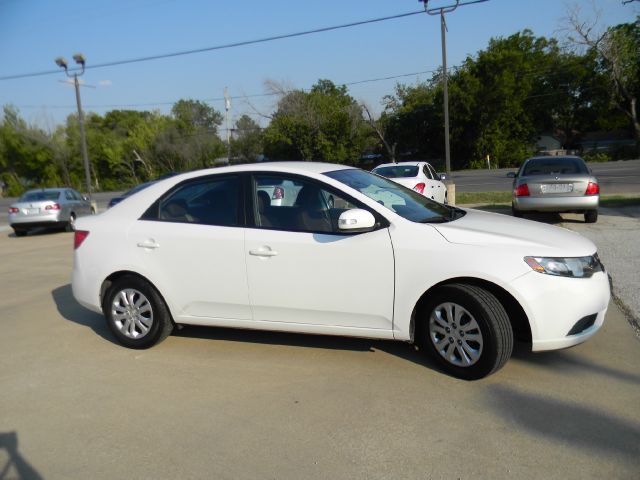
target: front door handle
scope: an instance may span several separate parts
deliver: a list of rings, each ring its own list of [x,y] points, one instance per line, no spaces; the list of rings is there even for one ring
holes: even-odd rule
[[[156,249],[160,247],[160,245],[152,239],[146,241],[137,243],[137,246],[141,248],[154,249]]]
[[[268,247],[259,247],[261,248],[251,250],[250,249],[249,254],[253,256],[268,257],[273,257],[277,255],[278,255],[278,251],[272,250]]]

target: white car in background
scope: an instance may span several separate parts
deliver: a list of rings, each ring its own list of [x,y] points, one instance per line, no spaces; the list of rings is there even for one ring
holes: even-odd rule
[[[431,199],[444,204],[448,203],[446,188],[439,175],[428,162],[400,162],[398,163],[381,164],[372,170],[373,173],[383,176],[414,190],[423,195]]]
[[[74,241],[73,294],[84,307],[103,313],[116,340],[130,348],[148,348],[167,337],[175,325],[199,325],[387,339],[416,343],[450,374],[467,379],[479,379],[501,368],[510,357],[515,338],[530,344],[533,351],[560,349],[579,344],[594,335],[604,322],[610,296],[608,277],[590,240],[562,228],[507,216],[440,204],[385,178],[359,169],[339,165],[307,162],[286,162],[231,166],[186,173],[157,182],[96,217],[78,218]],[[272,202],[265,187],[287,185],[291,182],[297,187],[286,192],[282,202]]]

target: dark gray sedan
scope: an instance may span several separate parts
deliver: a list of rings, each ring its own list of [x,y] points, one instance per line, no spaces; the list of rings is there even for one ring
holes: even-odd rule
[[[25,236],[29,230],[39,227],[60,227],[70,231],[74,229],[75,219],[80,216],[96,213],[90,202],[78,192],[70,188],[44,188],[25,192],[18,200],[9,207],[9,222],[14,231],[16,236]]]
[[[530,158],[524,162],[516,174],[512,172],[508,176],[513,177],[512,211],[514,216],[519,217],[528,212],[583,213],[587,223],[597,222],[599,201],[599,186],[597,178],[593,176],[584,161],[580,157],[572,156],[545,156]]]

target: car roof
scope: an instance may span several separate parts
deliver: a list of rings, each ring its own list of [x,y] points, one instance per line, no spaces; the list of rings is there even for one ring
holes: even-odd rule
[[[584,161],[581,157],[569,155],[560,155],[556,156],[552,155],[544,155],[540,156],[537,156],[529,158],[525,161],[536,160],[569,160],[567,159],[575,160]]]
[[[396,166],[418,166],[428,162],[420,161],[414,161],[410,162],[408,161],[406,162],[388,163],[379,165],[375,168],[387,167]]]
[[[25,193],[44,192],[61,192],[67,190],[69,190],[69,188],[63,187],[57,187],[53,188],[40,188],[27,190]]]
[[[189,172],[170,177],[171,180],[181,180],[211,174],[216,174],[242,172],[253,171],[268,172],[273,171],[291,173],[299,173],[304,174],[308,173],[315,174],[321,174],[338,170],[353,169],[356,167],[332,163],[295,161],[281,161],[277,162],[263,162],[217,167]]]

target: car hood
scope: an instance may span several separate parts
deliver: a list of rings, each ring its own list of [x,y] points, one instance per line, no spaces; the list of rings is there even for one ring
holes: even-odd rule
[[[463,217],[450,223],[435,225],[435,229],[450,243],[484,246],[503,246],[507,248],[523,248],[527,255],[568,256],[584,256],[591,255],[596,251],[596,247],[591,241],[577,233],[566,229],[538,222],[516,218],[505,215],[464,208],[467,214]]]

